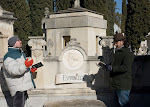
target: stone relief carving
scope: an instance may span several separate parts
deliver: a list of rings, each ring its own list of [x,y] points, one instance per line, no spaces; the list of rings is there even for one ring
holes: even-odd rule
[[[138,51],[137,55],[147,55],[147,51],[148,47],[147,45],[147,41],[141,41],[141,45]]]
[[[41,49],[43,48],[41,47],[46,45],[46,42],[44,40],[38,39],[31,39],[30,41],[29,39],[28,45],[33,47],[31,48],[34,49]]]
[[[71,70],[75,70],[81,67],[83,63],[84,59],[83,61],[83,55],[77,50],[72,50],[74,49],[70,50],[68,50],[65,54],[64,52],[63,58],[63,62],[66,67]]]
[[[48,39],[47,43],[47,47],[50,48],[52,48],[54,44],[54,42],[50,39]]]
[[[46,46],[47,44],[47,54],[50,55],[51,55],[51,49],[54,45],[54,42],[50,39],[48,39]]]
[[[49,8],[47,6],[45,9],[44,15],[45,13],[45,18],[49,18],[50,12],[49,13]]]
[[[71,40],[69,42],[68,44],[67,42],[67,46],[72,45],[80,45],[80,43],[76,41],[76,38],[71,38]]]
[[[99,45],[103,46],[101,47],[106,47],[113,48],[113,37],[111,36],[109,37],[99,37]]]
[[[33,49],[32,55],[36,57],[39,57],[42,53],[44,51],[35,49],[34,51]]]
[[[5,35],[9,35],[13,33],[13,23],[10,21],[6,21],[2,20],[4,21],[0,21],[0,28],[1,32]]]
[[[31,51],[32,49],[32,55],[35,57],[40,57],[38,56],[42,55],[43,51],[43,46],[47,45],[45,44],[47,43],[43,40],[41,39],[37,39],[33,38],[35,39],[31,39],[28,41],[28,45],[32,47]]]

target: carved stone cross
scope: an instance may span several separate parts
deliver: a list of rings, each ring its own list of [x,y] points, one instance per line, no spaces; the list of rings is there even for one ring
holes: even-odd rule
[[[80,0],[75,0],[74,5],[74,7],[80,7]]]

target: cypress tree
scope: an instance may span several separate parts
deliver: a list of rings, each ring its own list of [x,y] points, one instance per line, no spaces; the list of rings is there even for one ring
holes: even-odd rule
[[[10,9],[10,1],[8,0],[0,0],[0,6],[5,10],[9,11]]]
[[[107,27],[108,25],[107,31],[107,35],[111,36],[114,35],[114,21],[115,17],[114,19],[115,15],[115,5],[114,0],[108,0],[108,9],[107,22]]]
[[[53,2],[55,1],[51,0],[28,0],[29,6],[30,6],[30,10],[31,14],[30,14],[32,26],[32,31],[31,35],[34,36],[42,36],[43,32],[41,26],[42,26],[41,23],[43,17],[44,19],[44,16],[45,8],[48,7],[51,13],[52,12],[54,11],[54,7],[53,4],[54,6]]]
[[[143,22],[144,22],[143,25],[144,23],[143,27],[144,27],[143,33],[145,37],[150,31],[150,0],[145,0],[142,2],[144,2],[142,6]]]
[[[104,18],[107,20],[107,35],[113,35],[114,33],[114,21],[115,9],[114,0],[81,0],[81,4],[82,2],[81,6],[90,10],[91,10],[104,14]]]
[[[74,1],[76,0],[55,0],[56,5],[55,3],[56,9],[56,11],[68,9],[68,8],[72,8],[74,5]]]
[[[31,29],[31,23],[29,15],[30,14],[29,7],[26,1],[27,0],[0,0],[0,4],[4,10],[6,10],[14,13],[14,17],[18,18],[17,19],[14,24],[14,34],[19,36],[20,38],[23,42],[23,48],[25,51],[25,47],[27,43],[28,37],[30,34],[32,30]]]
[[[114,19],[114,23],[118,25],[118,27],[122,28],[121,27],[121,21],[122,13],[121,15],[118,11],[117,13],[116,11]]]
[[[140,45],[140,42],[144,40],[146,35],[147,35],[150,29],[150,20],[149,22],[150,18],[149,13],[150,13],[149,9],[149,5],[150,1],[148,0],[141,0],[143,1],[135,0],[128,0],[127,11],[126,29],[126,35],[128,39],[128,40],[131,44],[133,51],[135,48],[138,49]]]
[[[81,3],[84,3],[80,5],[83,7],[100,13],[104,14],[104,19],[108,20],[107,21],[107,35],[109,35],[109,36],[114,34],[114,16],[115,10],[114,6],[115,8],[114,4],[114,0],[81,0]]]
[[[107,18],[108,6],[108,1],[110,0],[80,0],[82,4],[80,5],[84,8],[86,8],[90,10],[96,11],[96,12],[104,14],[104,17]]]
[[[127,15],[127,5],[126,0],[123,0],[122,5],[122,14],[121,23],[121,27],[122,33],[125,33],[125,23]]]

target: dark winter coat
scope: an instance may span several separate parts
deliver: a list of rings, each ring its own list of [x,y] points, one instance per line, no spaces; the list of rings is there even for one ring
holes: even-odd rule
[[[110,75],[112,78],[112,87],[113,89],[122,90],[130,90],[132,85],[132,76],[131,78],[132,64],[134,59],[134,55],[130,50],[129,48],[124,48],[124,47],[118,50],[114,53],[111,65],[112,65],[112,71],[110,71]]]

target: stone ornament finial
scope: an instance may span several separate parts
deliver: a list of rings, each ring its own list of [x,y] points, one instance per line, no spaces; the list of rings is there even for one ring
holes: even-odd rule
[[[80,7],[80,0],[75,0],[74,5],[74,7]]]
[[[49,13],[50,15],[49,8],[47,6],[45,9],[44,15],[45,13],[45,18],[49,18]]]
[[[3,10],[3,9],[0,5],[0,9]]]
[[[3,9],[0,5],[0,15],[1,17],[3,13]]]
[[[71,39],[67,44],[67,46],[72,45],[80,45],[80,43],[76,41],[76,38],[71,38]]]
[[[110,49],[113,48],[113,38],[111,37],[104,37],[106,38],[102,37],[99,37],[99,45],[103,47],[109,47]]]
[[[148,47],[147,45],[147,41],[141,41],[140,48],[139,47],[137,55],[147,55]]]

